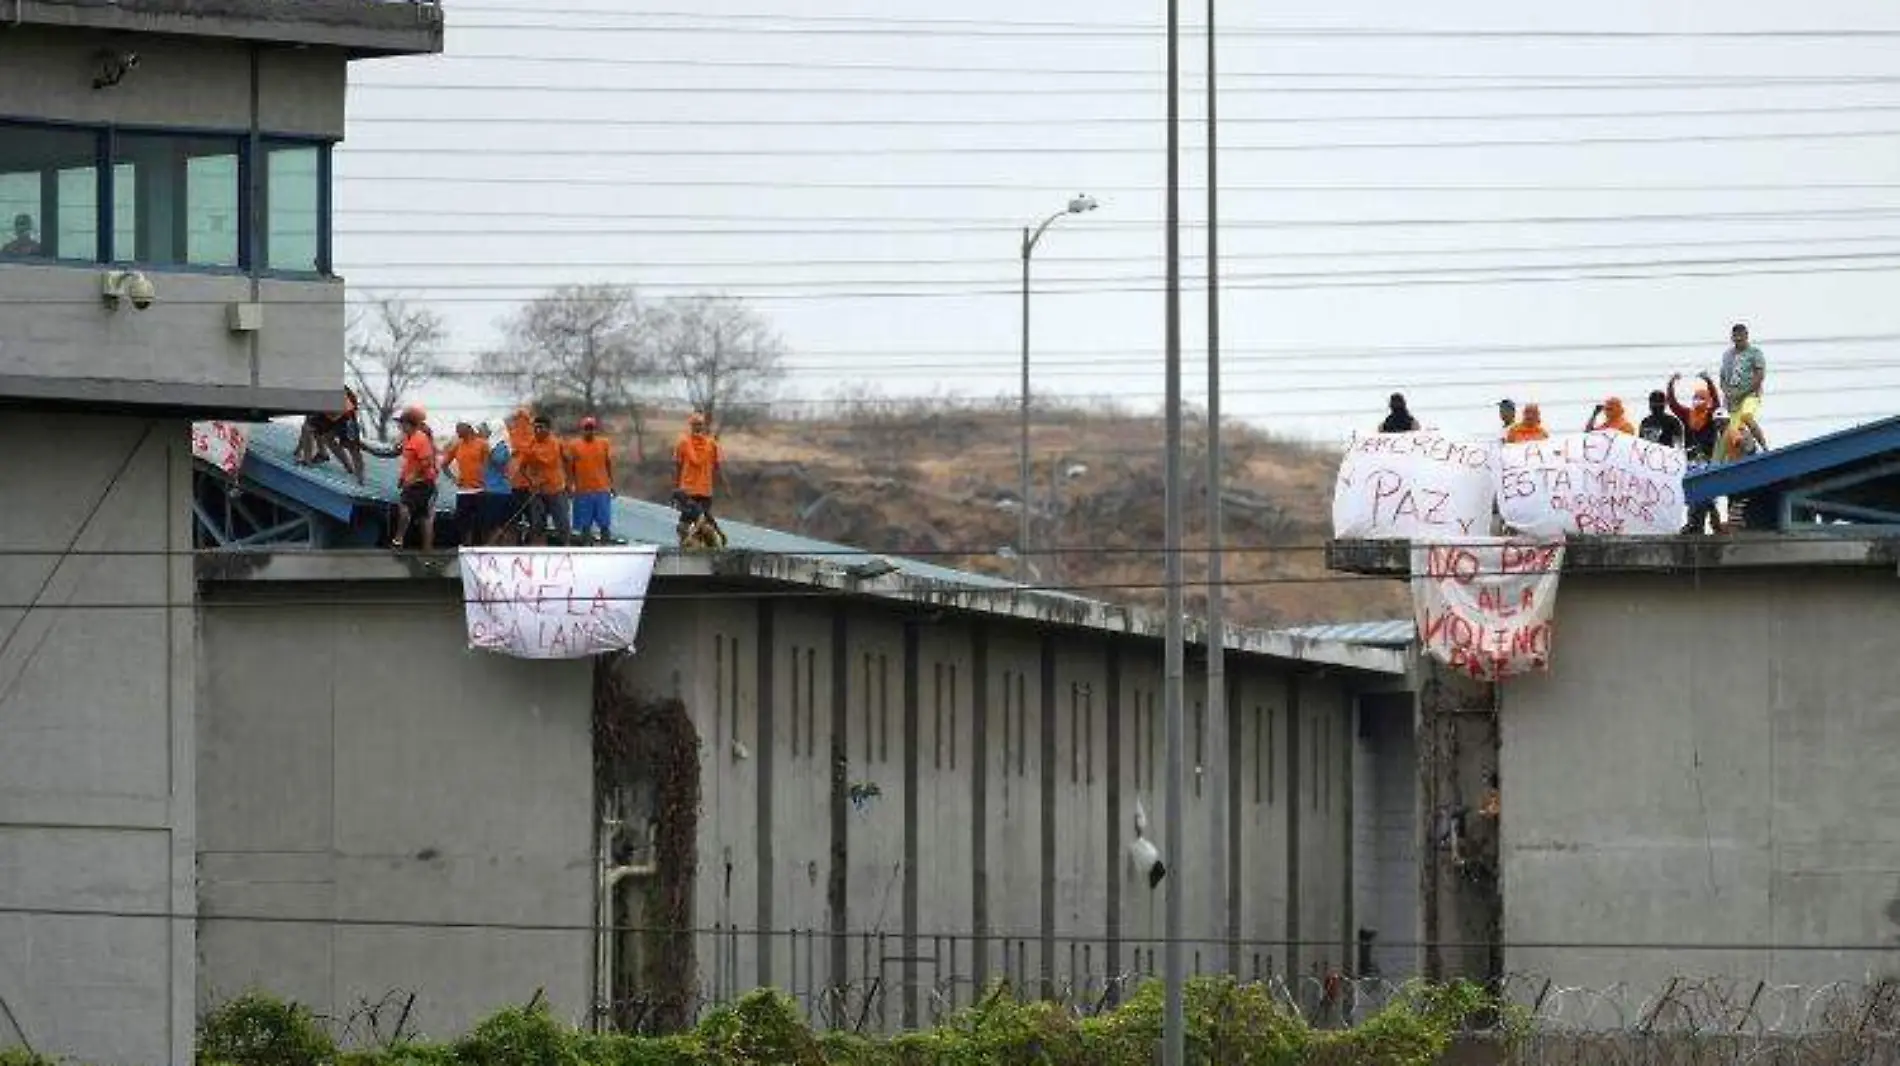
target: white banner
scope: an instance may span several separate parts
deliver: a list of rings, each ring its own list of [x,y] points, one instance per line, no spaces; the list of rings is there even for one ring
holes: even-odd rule
[[[193,457],[205,461],[223,472],[228,478],[236,479],[241,469],[248,445],[248,432],[241,424],[219,421],[193,423],[191,429],[191,444]]]
[[[1333,505],[1334,537],[1348,539],[1462,539],[1489,534],[1495,489],[1492,465],[1496,444],[1488,440],[1451,438],[1435,432],[1372,435],[1355,440],[1349,448],[1337,475]]]
[[[1563,535],[1677,535],[1687,519],[1682,483],[1686,468],[1684,452],[1616,432],[1557,435],[1546,441],[1502,445],[1498,451],[1496,492],[1499,510],[1507,527],[1540,538]]]
[[[462,548],[460,555],[469,646],[528,659],[571,659],[633,648],[656,559],[657,547],[649,545],[618,548]]]
[[[1564,553],[1563,544],[1486,537],[1456,545],[1413,544],[1411,551],[1411,580],[1419,641],[1425,653],[1472,677],[1491,681],[1548,668],[1551,654],[1554,609]]]

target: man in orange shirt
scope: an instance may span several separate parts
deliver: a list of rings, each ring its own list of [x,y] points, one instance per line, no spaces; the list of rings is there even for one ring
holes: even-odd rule
[[[1603,403],[1597,406],[1586,423],[1585,433],[1605,430],[1632,436],[1636,435],[1636,429],[1627,419],[1623,403],[1619,397],[1610,397]]]
[[[1542,423],[1540,406],[1532,402],[1523,407],[1521,420],[1508,429],[1505,436],[1505,443],[1520,443],[1534,441],[1542,441],[1548,439],[1548,433]]]
[[[398,515],[390,547],[399,550],[404,544],[411,521],[420,526],[423,552],[433,551],[434,505],[438,470],[436,446],[426,426],[425,415],[420,407],[412,406],[404,410],[397,421],[404,437],[400,451],[401,465],[398,478],[399,494]]]
[[[525,404],[504,420],[503,426],[506,437],[506,447],[509,459],[505,470],[510,489],[510,518],[507,524],[513,526],[520,534],[527,531],[526,517],[532,497],[527,483],[521,474],[519,456],[533,438],[533,413]]]
[[[683,540],[694,522],[703,517],[717,527],[712,515],[712,498],[715,481],[723,476],[723,454],[717,440],[710,435],[705,416],[699,412],[693,412],[688,419],[688,432],[680,437],[674,450],[675,466],[675,495],[682,513],[678,531]]]
[[[566,460],[562,443],[551,434],[551,420],[544,415],[533,418],[533,435],[514,452],[516,467],[528,494],[527,516],[530,531],[537,543],[542,543],[547,523],[551,518],[560,543],[567,544],[571,539],[565,496],[567,491]]]
[[[459,543],[465,546],[476,546],[486,542],[488,532],[483,511],[484,475],[489,453],[489,444],[477,434],[469,422],[459,422],[456,427],[457,439],[443,452],[443,469],[453,469],[456,482],[455,522]]]
[[[568,457],[573,492],[574,534],[578,542],[587,543],[592,529],[598,528],[601,543],[609,543],[612,537],[612,500],[614,493],[613,461],[608,440],[598,434],[598,421],[591,416],[581,421],[581,437],[568,444]]]

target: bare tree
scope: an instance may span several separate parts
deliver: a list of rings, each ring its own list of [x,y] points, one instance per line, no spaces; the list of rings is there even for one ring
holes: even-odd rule
[[[521,396],[545,404],[573,404],[589,412],[612,408],[624,409],[638,417],[637,389],[657,377],[656,368],[643,341],[646,329],[644,308],[632,288],[603,284],[561,286],[523,306],[500,322],[504,345],[481,356],[482,369]]]
[[[722,411],[728,423],[748,405],[770,398],[784,374],[783,359],[787,347],[767,319],[736,298],[699,295],[668,299],[655,311],[648,341],[658,365],[666,370],[680,399],[692,405],[717,426]]]
[[[441,350],[449,335],[444,320],[434,310],[413,305],[396,296],[368,297],[351,315],[347,331],[346,366],[361,407],[378,441],[387,441],[389,427],[404,399],[442,373]]]

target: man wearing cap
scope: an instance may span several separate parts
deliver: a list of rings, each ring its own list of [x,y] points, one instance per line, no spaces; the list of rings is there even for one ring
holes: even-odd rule
[[[398,480],[399,492],[398,515],[391,542],[392,549],[400,549],[404,544],[411,521],[420,525],[422,551],[433,551],[434,506],[438,468],[436,445],[426,426],[425,414],[419,406],[409,406],[397,418],[404,437],[399,453],[401,462]]]
[[[1499,401],[1497,409],[1501,423],[1501,431],[1506,434],[1517,423],[1517,407],[1515,401],[1508,397]]]
[[[581,436],[568,444],[567,454],[574,505],[574,533],[577,543],[587,543],[592,530],[598,529],[601,543],[610,542],[612,537],[612,500],[614,493],[613,463],[609,441],[599,434],[598,421],[592,416],[583,419],[580,425]]]
[[[565,456],[561,441],[552,435],[550,418],[544,415],[534,417],[532,436],[514,451],[516,468],[529,496],[527,514],[530,533],[538,542],[543,536],[550,518],[562,545],[572,541],[566,504],[567,480]]]
[[[674,451],[675,467],[675,496],[681,497],[709,519],[712,515],[712,498],[715,480],[723,473],[723,455],[718,441],[710,435],[705,416],[696,410],[688,418],[688,431],[679,438]],[[683,518],[681,525],[683,535],[687,524]]]

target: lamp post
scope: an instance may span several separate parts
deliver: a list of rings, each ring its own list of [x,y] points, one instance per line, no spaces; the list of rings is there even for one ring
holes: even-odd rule
[[[1182,377],[1179,132],[1179,0],[1166,0],[1166,257],[1164,314],[1165,446],[1164,469],[1164,584],[1165,588],[1164,699],[1166,755],[1163,845],[1173,852],[1168,875],[1164,912],[1164,969],[1165,996],[1161,1061],[1166,1066],[1185,1066],[1184,963],[1182,942],[1186,846],[1183,809],[1184,725],[1183,524],[1182,476]]]
[[[1031,492],[1032,466],[1030,456],[1030,349],[1031,339],[1030,268],[1033,251],[1050,226],[1065,215],[1082,214],[1096,209],[1099,205],[1093,197],[1078,195],[1071,199],[1065,209],[1052,214],[1035,227],[1023,227],[1021,248],[1021,345],[1022,349],[1020,419],[1020,522],[1018,544],[1018,581],[1027,584],[1031,529]]]

